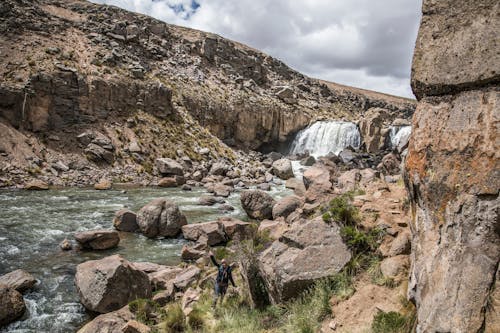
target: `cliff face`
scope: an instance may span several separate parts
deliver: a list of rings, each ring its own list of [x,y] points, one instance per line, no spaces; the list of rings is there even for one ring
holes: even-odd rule
[[[410,277],[409,296],[417,303],[418,332],[495,332],[499,331],[498,314],[492,306],[500,304],[497,282],[500,253],[499,191],[500,177],[500,153],[498,137],[500,121],[499,60],[497,35],[500,25],[498,1],[439,1],[424,0],[423,15],[413,61],[412,76],[412,87],[419,100],[413,119],[413,130],[406,162],[406,181],[413,209],[412,232],[412,265]]]
[[[211,34],[166,24],[145,16],[128,12],[114,7],[97,5],[78,0],[67,1],[45,0],[6,0],[0,6],[1,57],[0,116],[18,129],[22,122],[25,129],[40,131],[58,127],[61,121],[68,123],[102,120],[133,113],[138,108],[155,115],[165,116],[181,106],[201,124],[221,139],[240,147],[257,149],[265,145],[273,146],[290,139],[293,134],[316,118],[337,118],[356,119],[371,107],[381,107],[390,111],[394,117],[408,117],[414,111],[414,101],[314,80],[292,70],[280,61],[248,47]]]

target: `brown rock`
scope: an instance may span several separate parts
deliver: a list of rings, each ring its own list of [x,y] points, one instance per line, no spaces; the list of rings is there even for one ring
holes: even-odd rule
[[[99,333],[103,332],[110,333],[123,333],[122,329],[127,322],[134,319],[134,314],[129,310],[128,305],[118,310],[104,314],[99,315],[80,329],[77,333]]]
[[[275,201],[270,195],[265,192],[258,190],[247,190],[242,192],[240,197],[243,208],[249,217],[255,219],[260,220],[272,218],[272,209],[275,203]]]
[[[286,219],[288,215],[289,215],[302,205],[302,201],[298,196],[294,195],[289,195],[289,196],[281,198],[273,207],[273,219],[277,219],[279,217],[283,217]]]
[[[291,178],[287,180],[286,179],[285,186],[287,188],[293,189],[295,194],[298,196],[304,196],[306,189],[304,184],[302,180],[295,178]]]
[[[223,229],[227,237],[230,239],[242,240],[246,238],[250,235],[250,231],[251,223],[246,222],[230,217],[222,217],[217,220],[223,227]]]
[[[273,240],[277,240],[288,230],[289,226],[286,222],[284,218],[279,218],[275,220],[265,220],[261,221],[258,228],[258,232],[266,234]]]
[[[76,270],[75,281],[80,300],[85,307],[90,310],[95,312],[104,313],[110,312],[120,308],[132,301],[139,298],[151,298],[151,284],[147,275],[135,268],[132,264],[122,257],[118,255],[114,255],[98,260],[91,260],[78,265]]]
[[[8,324],[14,321],[23,315],[26,309],[23,297],[19,292],[0,283],[0,327]]]
[[[20,293],[32,288],[36,284],[37,280],[29,273],[21,269],[16,270],[4,275],[0,276],[0,284],[12,289],[16,290]]]
[[[198,267],[194,266],[190,266],[184,270],[175,277],[174,282],[173,280],[174,285],[177,289],[184,290],[192,283],[197,280],[200,275],[201,271]]]
[[[172,177],[165,177],[161,179],[160,179],[158,183],[158,186],[161,187],[169,188],[170,187],[176,187],[178,186],[176,178]]]
[[[179,267],[166,267],[158,271],[148,274],[149,279],[150,279],[153,290],[167,290],[169,285],[174,283],[174,280],[177,275],[183,272],[183,269]]]
[[[194,306],[199,300],[201,296],[201,292],[199,290],[191,288],[188,288],[184,294],[182,298],[181,305],[184,315],[187,316],[192,312]]]
[[[204,256],[206,252],[205,250],[199,250],[192,246],[184,245],[182,248],[181,252],[181,256],[182,260],[189,261],[195,261]]]
[[[35,180],[28,182],[24,187],[25,189],[30,190],[48,190],[49,188],[48,184],[46,182],[39,180]]]
[[[97,190],[108,190],[112,188],[112,184],[110,180],[102,178],[99,182],[94,185],[94,188]]]
[[[160,198],[152,201],[142,208],[141,208],[137,214],[137,223],[141,231],[145,236],[150,238],[159,237],[176,237],[181,231],[181,227],[187,224],[186,217],[181,212],[176,204],[172,201],[166,198]]]
[[[139,232],[139,227],[137,223],[137,217],[135,213],[130,210],[126,209],[121,209],[116,212],[113,220],[113,224],[116,229],[120,231],[129,232]]]
[[[303,179],[305,186],[307,190],[305,195],[306,203],[319,202],[327,197],[331,192],[332,184],[330,180],[330,174],[329,170],[325,167],[321,166],[313,166],[305,171],[303,175]]]
[[[207,244],[211,246],[216,245],[222,243],[226,241],[226,237],[224,232],[223,225],[217,221],[212,221],[210,222],[196,223],[184,225],[182,228],[182,233],[185,239],[196,241],[203,235],[207,237]]]
[[[66,238],[59,244],[60,247],[63,251],[67,251],[71,250],[73,246],[72,245],[71,241]]]
[[[135,320],[129,320],[122,328],[122,332],[125,333],[147,333],[151,332],[151,329],[146,325],[139,322]]]
[[[385,148],[388,139],[387,136],[388,132],[383,130],[388,127],[391,117],[391,113],[387,110],[380,108],[371,108],[367,110],[359,124],[360,133],[366,146],[366,151],[370,153],[376,153]]]
[[[383,275],[390,278],[400,278],[404,275],[406,278],[407,271],[409,267],[409,255],[399,255],[394,257],[386,258],[382,261],[380,267]]]
[[[291,161],[287,159],[283,158],[282,159],[276,160],[272,165],[272,170],[273,174],[282,179],[286,180],[290,178],[294,177]]]
[[[403,232],[398,234],[398,235],[393,241],[391,245],[391,247],[388,254],[389,256],[404,255],[409,255],[411,251],[411,237],[409,232]]]
[[[174,160],[173,160],[169,158],[158,158],[155,163],[157,168],[160,173],[160,174],[168,176],[169,175],[176,175],[183,176],[184,172],[184,169],[182,165]]]
[[[174,286],[172,281],[172,283],[168,283],[165,287],[167,288],[164,290],[160,291],[154,295],[152,300],[157,303],[161,306],[165,306],[165,305],[173,300],[174,300],[175,294],[175,290]]]
[[[233,188],[229,186],[222,184],[219,183],[215,184],[213,188],[214,194],[216,196],[224,197],[228,197],[231,193],[233,190]]]
[[[81,246],[83,249],[98,250],[103,250],[112,248],[117,246],[120,242],[120,238],[118,232],[111,230],[100,229],[96,230],[93,230],[82,232],[75,233],[74,236],[76,240]]]

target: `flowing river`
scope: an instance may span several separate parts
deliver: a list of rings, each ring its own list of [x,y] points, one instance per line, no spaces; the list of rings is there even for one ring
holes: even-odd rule
[[[0,275],[20,268],[29,272],[40,281],[35,288],[24,295],[27,311],[22,319],[0,329],[0,333],[13,332],[19,333],[44,332],[57,333],[75,332],[91,317],[79,302],[74,283],[74,275],[78,264],[88,260],[97,259],[113,254],[120,254],[131,261],[146,261],[169,265],[174,265],[180,263],[180,251],[185,241],[181,239],[161,239],[151,240],[139,234],[120,233],[121,241],[117,248],[104,251],[61,251],[58,244],[65,238],[72,239],[73,232],[102,228],[111,229],[113,216],[116,211],[125,207],[136,211],[154,198],[167,197],[176,202],[190,223],[194,223],[213,220],[223,215],[246,219],[246,215],[239,202],[239,193],[234,193],[225,201],[235,207],[234,211],[223,214],[218,211],[216,206],[209,207],[197,205],[198,198],[206,193],[203,189],[195,188],[191,192],[178,189],[143,188],[103,191],[88,189],[69,188],[60,190],[53,190],[38,192],[28,191],[0,190]],[[278,198],[290,193],[281,186],[275,186],[270,193],[273,197]]]

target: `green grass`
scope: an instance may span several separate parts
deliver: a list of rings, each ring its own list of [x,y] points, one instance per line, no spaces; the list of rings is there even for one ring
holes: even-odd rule
[[[344,225],[353,225],[359,222],[360,218],[358,209],[352,205],[353,193],[348,192],[332,199],[329,203],[327,209],[324,213],[322,217],[325,222],[336,222],[340,223]]]
[[[387,312],[380,311],[375,315],[371,326],[373,333],[404,333],[408,332],[407,322],[408,324],[408,318],[401,314],[393,311]]]

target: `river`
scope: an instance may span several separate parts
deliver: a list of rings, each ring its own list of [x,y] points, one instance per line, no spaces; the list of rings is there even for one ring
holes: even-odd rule
[[[190,223],[194,223],[213,220],[223,215],[246,219],[246,215],[242,209],[239,200],[239,193],[233,193],[226,201],[236,208],[233,212],[222,214],[217,210],[217,206],[209,207],[197,205],[198,197],[206,193],[203,189],[195,188],[191,191],[183,191],[179,189],[146,188],[100,191],[89,189],[69,188],[65,189],[36,192],[32,191],[0,190],[0,275],[20,268],[29,272],[39,280],[35,288],[24,295],[27,311],[22,319],[0,329],[0,333],[44,333],[60,333],[75,332],[87,321],[91,318],[79,301],[74,284],[74,276],[77,264],[88,260],[97,259],[113,254],[120,254],[131,261],[146,261],[169,265],[174,265],[180,263],[180,251],[185,241],[181,239],[149,239],[139,234],[120,233],[121,241],[117,248],[104,251],[61,251],[58,244],[65,238],[72,239],[73,232],[103,228],[112,229],[112,221],[115,211],[125,207],[136,211],[154,198],[167,197],[176,202]],[[289,193],[283,186],[272,187],[271,195],[277,198]]]

